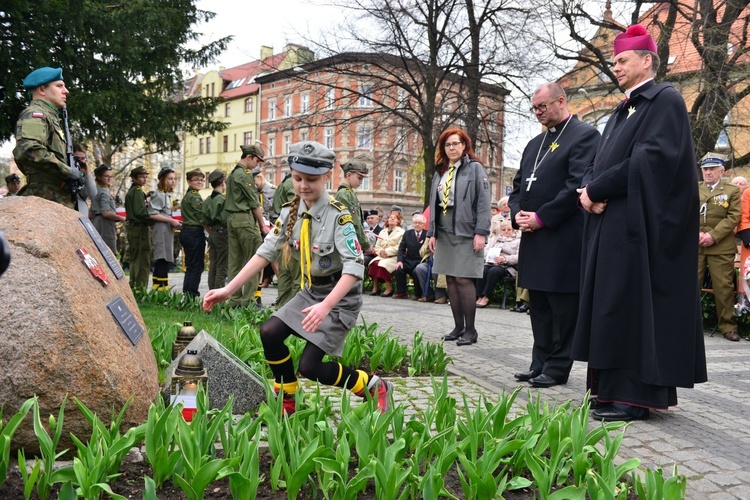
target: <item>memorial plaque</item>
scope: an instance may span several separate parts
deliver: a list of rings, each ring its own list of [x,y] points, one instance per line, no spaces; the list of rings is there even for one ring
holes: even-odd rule
[[[124,272],[116,258],[113,254],[87,216],[81,216],[79,219],[88,234],[97,247],[115,276],[119,280],[124,276]]]
[[[107,307],[113,315],[115,320],[133,345],[136,345],[143,334],[143,329],[137,321],[121,297],[117,297],[108,303]]]

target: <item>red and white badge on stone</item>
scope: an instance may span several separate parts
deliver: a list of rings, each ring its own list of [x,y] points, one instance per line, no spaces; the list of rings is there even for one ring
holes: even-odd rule
[[[82,261],[87,267],[95,278],[101,281],[103,286],[109,285],[109,282],[104,271],[93,256],[92,256],[83,248],[79,248],[77,252]]]

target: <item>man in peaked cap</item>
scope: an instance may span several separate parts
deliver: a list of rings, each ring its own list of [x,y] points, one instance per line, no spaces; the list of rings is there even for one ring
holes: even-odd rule
[[[130,276],[129,281],[130,286],[133,290],[146,288],[148,284],[151,261],[151,247],[150,228],[152,221],[148,214],[146,190],[144,188],[148,180],[148,172],[144,167],[140,166],[131,170],[130,175],[132,183],[125,197],[126,221],[126,229],[129,253]]]
[[[371,243],[364,230],[360,203],[355,191],[362,183],[364,179],[368,176],[368,170],[366,165],[362,160],[354,158],[345,163],[342,167],[344,178],[337,191],[335,199],[344,204],[349,210],[352,216],[357,237],[364,253],[370,253]]]
[[[17,174],[13,173],[5,177],[5,181],[6,185],[8,191],[7,192],[6,197],[17,196],[21,186],[21,179]]]
[[[593,162],[584,173],[579,201],[587,213],[584,231],[579,316],[574,340],[573,359],[588,362],[587,384],[596,398],[592,415],[596,420],[619,421],[648,418],[650,408],[664,410],[677,404],[677,387],[692,388],[695,383],[706,382],[707,375],[699,292],[695,272],[698,263],[699,213],[698,182],[689,121],[684,100],[671,84],[653,81],[659,62],[654,41],[643,26],[633,25],[614,40],[613,71],[628,98],[616,107],[605,128]]]
[[[264,161],[261,147],[257,145],[243,145],[241,158],[226,180],[227,188],[224,210],[228,213],[227,220],[229,251],[228,249],[228,277],[230,281],[239,273],[246,263],[255,253],[262,242],[262,237],[269,232],[264,223],[261,202],[253,179],[252,171]],[[244,285],[229,301],[230,307],[248,307],[255,296],[255,307],[261,307],[260,298],[259,277],[255,277]]]
[[[703,284],[706,271],[710,274],[718,319],[718,327],[726,340],[739,341],[740,337],[737,331],[737,324],[734,318],[735,288],[734,284],[735,274],[734,262],[736,251],[734,230],[739,220],[741,209],[741,199],[740,190],[723,177],[726,157],[716,153],[708,153],[701,159],[701,169],[704,181],[699,183],[700,223],[698,269],[698,283]]]
[[[27,184],[21,196],[36,196],[60,203],[72,209],[77,210],[67,186],[73,174],[67,163],[65,135],[62,128],[60,111],[65,105],[68,93],[60,68],[43,67],[33,71],[23,80],[23,87],[31,93],[32,102],[20,114],[15,133],[16,143],[13,153],[16,163],[27,179]]]

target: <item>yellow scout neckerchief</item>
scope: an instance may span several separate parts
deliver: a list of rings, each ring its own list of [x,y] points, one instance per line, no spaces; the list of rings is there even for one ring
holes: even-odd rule
[[[312,217],[309,212],[305,211],[302,215],[303,220],[300,235],[300,263],[301,275],[300,288],[302,289],[306,288],[305,281],[307,281],[307,289],[312,285],[311,272],[311,246],[310,241],[311,221]]]

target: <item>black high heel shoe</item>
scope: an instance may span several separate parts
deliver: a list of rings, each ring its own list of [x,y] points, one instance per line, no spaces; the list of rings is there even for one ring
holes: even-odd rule
[[[465,330],[461,329],[456,328],[442,339],[445,341],[452,341],[456,340],[460,338],[464,331]]]
[[[368,295],[373,296],[379,296],[381,293],[379,289],[378,291],[372,292]]]
[[[478,339],[478,332],[474,331],[471,333],[465,331],[462,336],[458,339],[457,344],[459,346],[470,345],[476,343]]]
[[[394,295],[394,291],[393,290],[389,293],[384,293],[380,296],[385,297],[392,297]]]

